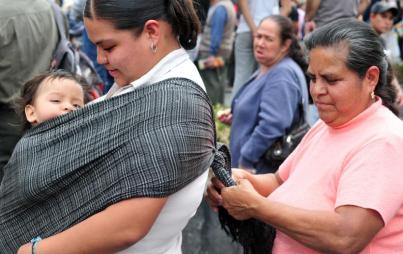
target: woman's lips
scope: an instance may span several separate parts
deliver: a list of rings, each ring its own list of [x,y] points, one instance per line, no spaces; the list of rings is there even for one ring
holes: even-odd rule
[[[115,77],[117,75],[118,71],[115,69],[113,70],[108,70],[109,74],[113,77]]]
[[[318,109],[323,108],[327,108],[332,106],[332,104],[318,101],[315,101],[315,105],[316,105]]]

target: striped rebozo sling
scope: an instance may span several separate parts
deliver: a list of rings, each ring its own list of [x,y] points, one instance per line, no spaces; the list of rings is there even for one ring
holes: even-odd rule
[[[37,236],[47,237],[62,231],[115,203],[128,198],[137,197],[165,197],[177,191],[205,172],[211,163],[216,152],[213,114],[210,102],[206,94],[198,85],[187,79],[170,79],[144,86],[127,93],[93,104],[43,123],[27,131],[18,144],[9,162],[4,169],[5,173],[0,188],[0,253],[16,253],[17,248]]]

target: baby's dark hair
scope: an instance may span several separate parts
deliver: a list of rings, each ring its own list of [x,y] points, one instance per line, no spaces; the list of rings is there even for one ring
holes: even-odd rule
[[[55,70],[40,74],[25,83],[21,89],[19,96],[15,99],[14,103],[14,107],[16,111],[20,117],[23,123],[22,129],[23,131],[27,130],[31,127],[31,123],[27,119],[25,113],[25,107],[30,104],[34,102],[37,92],[41,84],[46,80],[56,80],[65,79],[75,81],[83,87],[84,95],[84,103],[87,103],[90,99],[88,94],[90,87],[83,77],[64,70]]]

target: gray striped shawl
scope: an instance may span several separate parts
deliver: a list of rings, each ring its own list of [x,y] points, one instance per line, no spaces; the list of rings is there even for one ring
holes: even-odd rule
[[[0,254],[15,253],[18,247],[36,236],[47,237],[64,230],[112,204],[125,199],[135,197],[165,197],[177,191],[199,176],[210,166],[215,150],[215,132],[211,106],[207,95],[198,85],[187,79],[170,79],[139,88],[131,92],[90,105],[68,114],[43,123],[29,130],[19,142],[9,162],[4,169],[5,173],[0,189]]]

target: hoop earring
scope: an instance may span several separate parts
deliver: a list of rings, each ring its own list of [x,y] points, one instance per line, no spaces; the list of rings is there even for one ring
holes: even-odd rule
[[[370,95],[370,96],[372,100],[375,99],[375,94],[373,90]]]
[[[150,50],[154,53],[158,52],[157,51],[157,47],[154,43],[153,41],[150,45]]]

